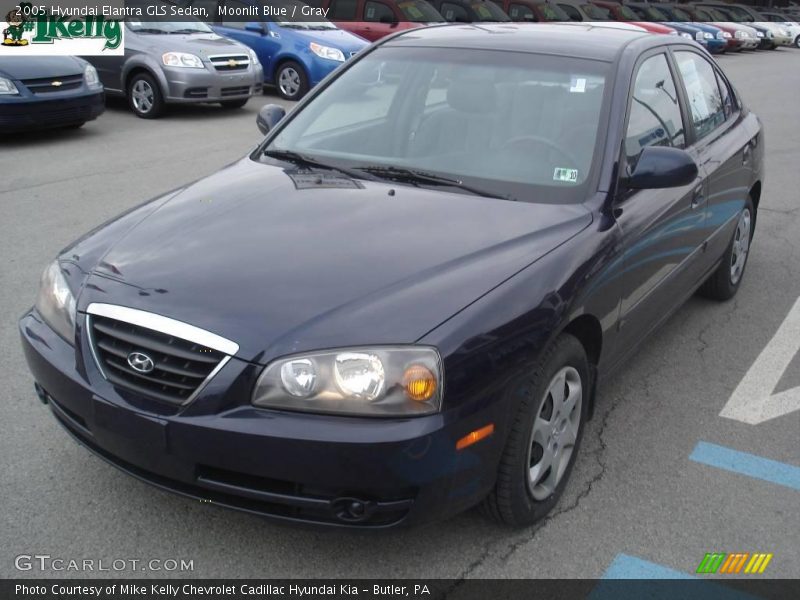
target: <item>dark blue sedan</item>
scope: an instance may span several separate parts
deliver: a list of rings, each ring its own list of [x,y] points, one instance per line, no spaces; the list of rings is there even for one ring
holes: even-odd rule
[[[27,130],[66,127],[78,127],[102,114],[105,106],[103,88],[96,70],[84,60],[74,57],[50,56],[46,57],[27,56],[0,58],[0,129],[4,134]]]
[[[253,153],[213,175],[140,205],[67,247],[44,271],[37,303],[20,321],[22,342],[38,395],[66,431],[99,456],[139,479],[180,494],[284,521],[369,528],[422,523],[481,504],[488,516],[519,527],[540,519],[555,505],[567,484],[600,385],[636,351],[637,347],[696,291],[720,301],[732,298],[742,283],[761,198],[765,142],[760,124],[710,55],[691,40],[581,24],[483,24],[420,28],[383,39],[348,62],[288,115],[276,104],[261,108],[258,124],[267,137]],[[675,419],[692,418],[690,412],[675,410]]]

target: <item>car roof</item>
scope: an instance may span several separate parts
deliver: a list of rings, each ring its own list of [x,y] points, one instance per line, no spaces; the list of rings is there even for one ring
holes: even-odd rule
[[[654,45],[659,44],[654,39],[666,36],[653,36],[644,30],[639,31],[618,29],[587,23],[560,22],[554,23],[483,23],[437,25],[409,30],[387,39],[385,45],[465,48],[558,55],[568,57],[592,59],[610,62],[632,41],[652,39]]]

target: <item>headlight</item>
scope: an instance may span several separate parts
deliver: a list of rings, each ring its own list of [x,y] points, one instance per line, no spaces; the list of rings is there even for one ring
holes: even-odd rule
[[[725,39],[731,39],[732,37],[732,35],[728,32],[722,32],[722,37]]]
[[[180,52],[167,52],[162,55],[162,61],[164,65],[172,67],[199,68],[204,68],[202,61],[199,57],[193,54]]]
[[[674,30],[671,30],[668,34],[668,35],[677,36],[678,34],[678,32]]]
[[[766,35],[769,39],[770,38],[774,37],[774,33],[770,30],[769,29],[766,33]]]
[[[682,37],[688,39],[694,39],[692,35],[688,33],[684,32],[680,34],[681,36]]]
[[[704,32],[702,36],[706,39],[714,39],[714,35],[712,33],[708,32]]]
[[[62,272],[57,259],[46,268],[41,278],[40,288],[35,306],[38,312],[51,328],[69,343],[73,345],[74,339],[76,304],[75,299]]]
[[[252,65],[256,66],[260,66],[260,62],[256,53],[251,49],[249,49],[249,52]]]
[[[757,31],[756,34],[757,37],[762,38],[764,37],[764,33],[760,31]]]
[[[780,30],[779,31],[779,35],[783,37],[789,37],[790,35],[790,34],[787,30],[783,29],[782,29]]]
[[[252,400],[256,406],[296,411],[372,416],[410,416],[434,413],[440,410],[443,384],[441,359],[435,349],[427,347],[399,346],[395,347],[356,348],[306,353],[277,360],[266,367],[256,383]]]
[[[98,73],[95,68],[91,65],[87,65],[87,66],[84,72],[84,77],[87,87],[95,89],[99,89],[103,87],[99,79]]]
[[[345,61],[344,53],[341,50],[321,45],[314,42],[311,42],[309,46],[313,53],[322,58],[328,59],[341,62]]]
[[[0,77],[0,95],[16,95],[20,93],[14,83],[9,79]]]

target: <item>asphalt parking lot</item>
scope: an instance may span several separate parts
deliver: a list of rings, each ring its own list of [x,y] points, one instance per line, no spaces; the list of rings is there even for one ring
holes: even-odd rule
[[[260,105],[280,101],[270,94],[251,100],[244,110],[229,112],[211,106],[172,110],[160,121],[135,118],[120,101],[112,103],[104,116],[77,131],[34,134],[3,142],[0,149],[0,242],[2,269],[0,334],[2,399],[0,406],[0,577],[109,576],[108,572],[17,571],[15,556],[41,553],[68,559],[192,559],[195,577],[395,577],[428,578],[501,577],[592,578],[610,572],[693,573],[707,552],[766,552],[774,555],[764,576],[790,578],[800,573],[800,540],[797,517],[800,512],[800,412],[795,411],[755,425],[718,415],[800,297],[800,132],[796,98],[800,97],[800,49],[721,56],[719,61],[751,108],[761,116],[766,131],[767,171],[752,254],[743,285],[735,301],[723,305],[694,298],[661,329],[614,380],[601,389],[596,417],[588,424],[580,456],[565,496],[550,517],[522,532],[499,528],[473,512],[425,528],[374,535],[275,526],[260,519],[174,496],[130,478],[96,458],[69,438],[36,398],[18,341],[17,318],[32,304],[41,270],[62,247],[84,232],[141,201],[205,175],[244,155],[261,139],[254,120]],[[775,393],[800,386],[800,353],[779,376]],[[175,572],[124,570],[111,575],[154,577],[187,575]],[[713,465],[727,460],[743,473]]]

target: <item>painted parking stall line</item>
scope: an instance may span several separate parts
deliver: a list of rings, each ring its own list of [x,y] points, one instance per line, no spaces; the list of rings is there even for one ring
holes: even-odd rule
[[[800,491],[800,467],[754,455],[711,443],[701,441],[697,444],[689,457],[692,461],[769,482]]]
[[[755,600],[757,597],[711,581],[703,581],[699,578],[663,565],[634,556],[621,553],[616,556],[603,575],[601,580],[588,596],[588,600],[640,600],[644,598],[651,600],[674,600],[678,598],[701,598],[705,600]]]
[[[772,394],[796,354],[800,349],[800,298],[798,298],[773,337],[764,348],[738,385],[721,411],[720,416],[749,424],[758,424],[800,410],[800,386]]]

